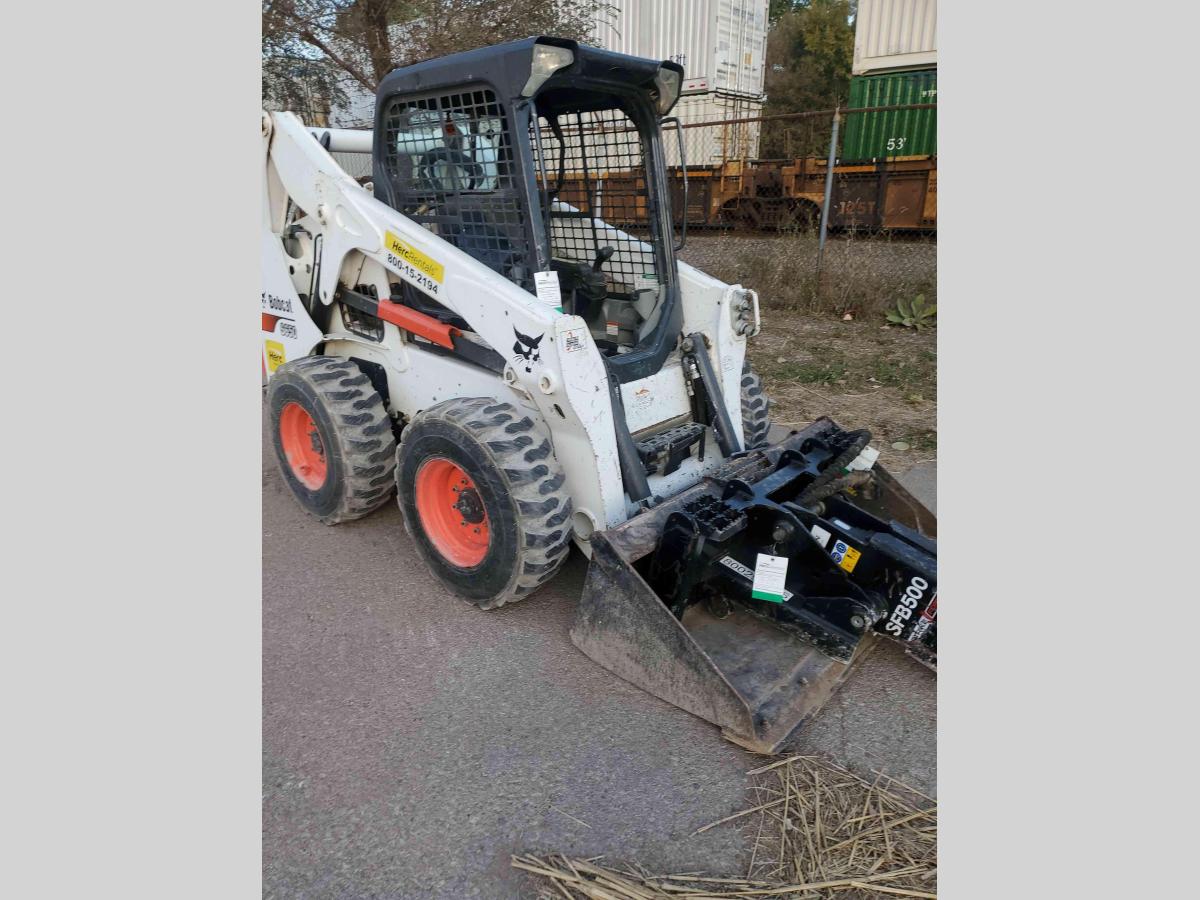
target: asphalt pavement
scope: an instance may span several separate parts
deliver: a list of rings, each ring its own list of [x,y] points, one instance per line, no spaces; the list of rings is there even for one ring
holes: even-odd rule
[[[659,871],[737,872],[744,843],[738,830],[724,826],[693,836],[696,828],[743,808],[747,771],[763,760],[721,739],[718,729],[619,680],[573,648],[568,633],[587,563],[575,550],[561,573],[541,593],[512,606],[485,613],[450,595],[430,576],[406,534],[395,502],[360,521],[327,528],[303,513],[284,485],[263,437],[263,891],[267,898],[533,898],[534,882],[508,864],[513,852],[554,852],[634,860]],[[820,752],[866,776],[874,769],[902,778],[927,794],[935,791],[936,682],[932,674],[891,645],[882,645],[813,721],[790,740],[789,749]],[[902,479],[926,502],[935,502],[935,470],[925,466]]]

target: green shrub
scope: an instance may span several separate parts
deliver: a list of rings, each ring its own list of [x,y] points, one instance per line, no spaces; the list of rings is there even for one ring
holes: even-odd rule
[[[895,309],[888,311],[886,318],[889,323],[906,327],[913,328],[918,331],[936,325],[936,304],[926,305],[924,294],[918,294],[911,302],[904,299],[899,300]]]

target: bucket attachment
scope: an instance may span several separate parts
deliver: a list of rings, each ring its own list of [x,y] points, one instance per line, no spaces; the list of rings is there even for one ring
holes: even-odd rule
[[[600,665],[654,695],[722,727],[725,737],[755,752],[771,753],[793,730],[821,707],[881,634],[897,639],[927,665],[936,661],[936,522],[932,514],[878,465],[866,471],[855,467],[871,435],[845,431],[823,418],[773,446],[745,453],[699,484],[611,529],[592,535],[592,557],[571,635],[576,646]]]

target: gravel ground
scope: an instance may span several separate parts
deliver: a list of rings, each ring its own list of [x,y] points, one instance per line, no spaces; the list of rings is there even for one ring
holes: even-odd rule
[[[936,332],[881,326],[876,322],[844,321],[829,317],[809,316],[786,310],[765,311],[763,331],[749,342],[748,357],[763,379],[771,404],[772,421],[795,429],[825,414],[845,427],[870,429],[874,446],[881,451],[881,462],[897,473],[937,457]]]
[[[696,828],[745,808],[748,771],[763,760],[722,739],[717,728],[627,684],[575,650],[567,635],[587,564],[577,552],[548,586],[521,604],[485,613],[446,593],[423,565],[392,503],[363,520],[328,528],[302,513],[277,474],[271,446],[263,439],[263,889],[268,898],[428,898],[504,900],[535,896],[533,884],[508,864],[514,852],[554,852],[640,861],[658,871],[736,872],[744,863],[747,846],[737,828],[716,828],[696,836]],[[824,753],[870,779],[871,768],[887,772],[930,794],[935,790],[936,679],[892,645],[882,645],[792,743],[793,748]],[[934,502],[932,471],[904,476],[927,502]]]
[[[587,659],[571,645],[568,632],[587,563],[577,552],[544,590],[519,604],[486,614],[447,594],[422,564],[392,503],[363,520],[328,529],[303,514],[280,481],[269,444],[264,439],[263,832],[264,897],[277,898],[518,898],[535,896],[532,882],[509,866],[510,853],[547,852],[636,860],[653,869],[737,873],[748,855],[745,837],[733,826],[694,835],[695,829],[745,807],[748,770],[762,761],[721,738],[718,729],[627,684]],[[775,421],[797,424],[823,414],[891,436],[913,426],[936,433],[934,392],[911,383],[930,367],[909,369],[896,384],[877,385],[865,379],[899,370],[886,367],[930,351],[932,337],[885,332],[787,309],[787,299],[766,292],[791,280],[787,266],[812,269],[813,239],[692,234],[682,258],[720,277],[757,287],[763,295],[765,328],[750,350],[776,398]],[[868,778],[878,769],[936,795],[936,679],[892,644],[881,644],[818,715],[790,740],[786,750],[820,753]],[[826,272],[858,284],[913,284],[934,278],[937,247],[925,242],[833,240],[826,250]],[[936,507],[936,468],[926,447],[909,455],[885,449],[884,460],[926,502]],[[846,367],[842,385],[811,370],[822,365]],[[902,394],[921,390],[926,398],[904,404]]]

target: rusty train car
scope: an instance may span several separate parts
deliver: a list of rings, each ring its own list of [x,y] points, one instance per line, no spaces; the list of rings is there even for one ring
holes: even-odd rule
[[[816,231],[820,221],[828,165],[825,159],[811,157],[788,160],[732,160],[716,165],[687,167],[687,227],[726,228],[769,231]],[[831,231],[936,233],[937,157],[914,157],[835,165],[828,226]],[[613,224],[635,228],[646,223],[643,180],[633,172],[613,171],[592,174],[592,190],[585,189],[583,173],[567,172],[557,197],[587,212],[589,195],[595,197],[595,213]],[[679,166],[668,167],[676,223],[683,219],[684,175]],[[621,200],[606,204],[605,196]]]
[[[789,160],[733,160],[720,164],[687,167],[687,224],[693,226],[736,227],[766,230],[814,230],[820,222],[828,164],[826,159],[809,157]],[[936,233],[937,157],[891,158],[875,162],[835,164],[828,223],[830,230],[898,231]],[[683,172],[674,166],[671,171],[677,220],[683,199]]]

